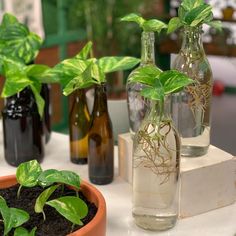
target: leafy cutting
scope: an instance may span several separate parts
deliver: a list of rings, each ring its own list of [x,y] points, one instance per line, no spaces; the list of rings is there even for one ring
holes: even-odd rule
[[[8,13],[5,13],[2,20],[0,27],[0,54],[12,57],[24,62],[26,64],[31,63],[35,59],[42,44],[42,40],[36,33],[30,32],[27,26],[19,22],[16,17]]]
[[[210,4],[206,4],[204,0],[182,0],[182,1],[178,9],[178,15],[177,17],[173,17],[169,22],[168,27],[168,33],[172,33],[173,32],[179,28],[185,26],[193,27],[197,27],[204,24],[208,24],[208,25],[217,29],[220,30],[222,26],[221,21],[215,20],[213,20],[213,16],[212,7]]]
[[[63,61],[58,64],[53,68],[46,73],[45,78],[50,80],[50,79],[60,83],[63,87],[63,94],[67,96],[77,89],[87,88],[95,84],[100,84],[106,82],[106,74],[117,71],[130,69],[139,63],[140,59],[132,57],[116,57],[118,56],[103,57],[98,59],[96,58],[88,58],[89,54],[93,54],[92,51],[92,42],[88,42],[80,52],[74,57]]]
[[[143,17],[139,15],[134,13],[131,13],[121,18],[121,21],[134,22],[138,24],[140,28],[141,28],[146,32],[156,32],[160,33],[163,29],[167,29],[167,25],[163,22],[159,20],[155,19],[153,19],[147,20],[143,18]]]
[[[163,72],[159,70],[154,66],[148,66],[144,67],[141,67],[137,69],[136,70],[132,75],[129,81],[136,82],[146,85],[146,87],[141,91],[141,95],[149,99],[154,100],[164,101],[164,97],[167,95],[178,92],[184,88],[186,86],[192,83],[194,83],[195,82],[186,75],[180,72],[175,70],[171,70],[165,71]]]

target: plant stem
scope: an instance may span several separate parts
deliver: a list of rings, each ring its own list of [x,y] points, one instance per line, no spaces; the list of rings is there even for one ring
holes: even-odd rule
[[[70,233],[74,231],[75,225],[76,224],[72,224]]]
[[[21,185],[20,185],[17,192],[17,198],[18,200],[20,196],[20,192],[23,186]]]

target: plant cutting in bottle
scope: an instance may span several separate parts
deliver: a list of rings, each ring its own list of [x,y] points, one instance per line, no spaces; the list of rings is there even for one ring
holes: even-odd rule
[[[35,64],[31,65],[26,65],[33,61],[37,55],[40,48],[42,44],[42,40],[39,36],[34,33],[29,31],[28,27],[18,21],[13,15],[8,13],[4,14],[2,22],[0,26],[0,56],[1,60],[0,65],[0,74],[6,77],[6,81],[3,88],[1,96],[5,98],[9,97],[16,94],[20,92],[25,88],[30,87],[34,95],[39,113],[42,117],[44,106],[44,101],[40,94],[44,76],[43,75],[49,68],[48,66]]]
[[[180,28],[182,29],[182,37],[183,35],[182,45],[179,53],[172,63],[172,68],[183,72],[196,82],[187,86],[186,86],[184,90],[176,95],[172,96],[172,106],[179,111],[175,117],[175,121],[178,129],[181,135],[182,145],[181,154],[185,156],[199,156],[203,155],[207,152],[210,142],[210,114],[212,90],[212,72],[204,50],[203,43],[201,38],[202,30],[202,25],[206,24],[219,30],[221,29],[221,22],[213,19],[212,5],[207,4],[202,0],[194,1],[183,0],[180,5],[178,11],[178,16],[171,19],[168,25],[168,34]]]
[[[213,20],[213,16],[212,7],[210,4],[206,4],[204,0],[182,0],[182,1],[178,9],[178,15],[177,17],[173,17],[169,22],[168,27],[168,33],[171,33],[180,28],[184,26],[195,27],[202,26],[200,25],[206,24],[212,27],[216,28],[220,30],[222,26],[221,21],[217,20]]]
[[[167,182],[170,175],[173,171],[177,171],[171,166],[172,155],[172,151],[179,151],[177,150],[171,150],[170,145],[167,138],[169,133],[171,129],[172,123],[171,119],[163,117],[164,101],[167,96],[173,93],[179,92],[186,86],[193,83],[193,80],[184,74],[175,70],[172,70],[161,72],[154,66],[150,66],[146,67],[137,69],[130,79],[132,81],[138,82],[146,85],[146,87],[141,91],[141,95],[152,101],[158,101],[158,108],[154,106],[154,113],[156,108],[159,110],[157,115],[153,114],[152,120],[148,120],[148,121],[143,128],[142,124],[141,127],[138,131],[135,137],[135,142],[140,145],[144,155],[136,157],[134,157],[134,168],[142,165],[146,168],[148,168],[154,173],[158,176],[162,176],[160,184]]]
[[[78,193],[80,186],[81,180],[79,176],[75,173],[70,171],[65,170],[59,171],[54,169],[50,169],[43,171],[40,165],[36,160],[34,160],[20,164],[16,171],[16,175],[17,181],[20,185],[18,192],[18,198],[20,195],[20,191],[22,187],[27,188],[31,188],[37,186],[41,186],[43,190],[36,200],[35,205],[35,213],[42,213],[44,220],[46,220],[46,216],[43,209],[45,205],[51,206],[56,209],[56,211],[72,223],[72,230],[75,225],[83,225],[82,219],[88,214],[88,208],[86,204],[83,200],[79,198]],[[27,230],[20,226],[27,221],[28,221],[30,217],[28,213],[20,209],[13,208],[9,208],[4,198],[0,196],[0,211],[4,225],[4,236],[8,234],[13,228],[17,228],[15,230],[14,236],[23,235],[19,233],[27,232]],[[49,199],[55,191],[57,189],[61,186],[62,192],[64,188],[64,185],[72,186],[75,191],[75,196],[64,196],[54,199]],[[31,232],[25,235],[33,236],[36,230],[36,226]]]
[[[143,31],[148,32],[156,32],[160,33],[162,30],[167,28],[167,25],[163,22],[159,20],[155,19],[151,19],[147,20],[137,14],[133,13],[131,13],[121,18],[121,21],[132,22],[134,22],[138,24]]]
[[[58,64],[47,73],[46,77],[51,78],[60,83],[63,87],[63,95],[67,96],[77,89],[81,89],[91,87],[92,85],[105,83],[106,79],[105,74],[121,70],[129,69],[133,67],[141,61],[137,58],[131,57],[120,57],[112,56],[104,57],[97,59],[93,57],[92,46],[92,42],[88,42],[80,52],[74,57],[63,61]],[[92,58],[88,58],[90,53]]]

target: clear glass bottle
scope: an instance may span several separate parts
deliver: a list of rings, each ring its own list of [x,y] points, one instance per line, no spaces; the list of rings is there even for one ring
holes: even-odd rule
[[[38,113],[38,111],[33,94],[30,88],[25,88],[21,92],[6,99],[5,107],[2,112],[3,128],[4,150],[6,160],[10,165],[17,166],[22,163],[31,160],[35,159],[41,162],[44,156],[44,141],[45,139],[43,129],[43,123]]]
[[[144,118],[147,108],[148,110],[148,105],[147,101],[144,97],[140,95],[140,91],[145,87],[145,85],[135,82],[131,82],[128,77],[126,89],[127,91],[127,97],[128,109],[130,128],[130,132],[133,137],[139,128],[141,123]],[[141,43],[141,60],[140,67],[142,67],[150,65],[155,65],[155,39],[154,32],[142,32]],[[132,77],[132,73],[135,73],[135,69],[130,75],[129,77]]]
[[[164,102],[151,101],[150,109],[142,122],[141,126],[134,137],[133,150],[133,202],[132,213],[136,224],[144,229],[153,230],[165,230],[173,227],[175,224],[178,217],[179,191],[180,152],[180,139],[178,133],[174,127],[173,124],[170,111],[171,103],[170,98],[166,98]]]
[[[92,183],[102,185],[111,183],[113,179],[114,171],[114,146],[112,126],[111,120],[108,112],[107,101],[106,86],[103,82],[103,84],[95,86],[95,90],[94,105],[91,118],[91,126],[89,131],[88,144],[88,154],[89,174],[89,178]]]
[[[179,53],[173,62],[172,67],[186,74],[194,80],[195,80],[195,84],[190,85],[185,88],[185,90],[177,94],[172,96],[172,103],[174,119],[179,132],[180,132],[182,146],[181,151],[181,155],[191,157],[201,156],[207,153],[210,143],[210,115],[212,91],[212,84],[213,84],[211,67],[205,54],[201,37],[202,31],[202,27],[189,27],[185,26],[183,32],[183,39],[182,46]]]
[[[88,110],[86,98],[85,91],[84,89],[77,89],[70,97],[71,104],[71,108],[69,114],[69,123],[70,145],[70,158],[73,163],[80,164],[85,164],[87,163],[88,151],[88,135],[90,124],[90,115]]]

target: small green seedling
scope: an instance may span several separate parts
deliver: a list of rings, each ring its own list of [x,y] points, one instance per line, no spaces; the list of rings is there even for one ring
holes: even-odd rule
[[[9,234],[8,233],[14,228],[16,228],[20,226],[29,220],[29,214],[23,210],[15,208],[9,208],[4,198],[0,196],[0,212],[2,216],[4,225],[4,236]]]

